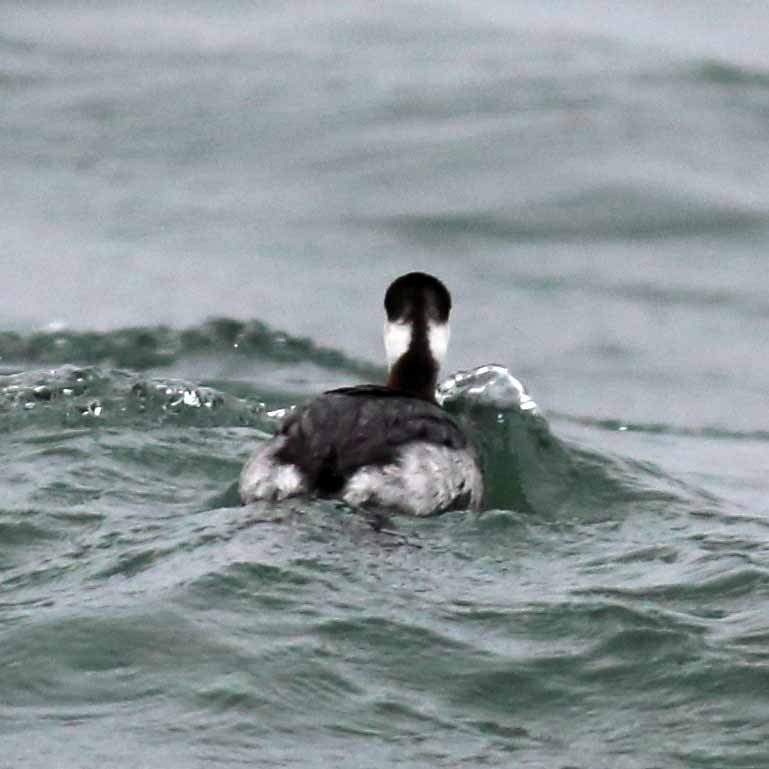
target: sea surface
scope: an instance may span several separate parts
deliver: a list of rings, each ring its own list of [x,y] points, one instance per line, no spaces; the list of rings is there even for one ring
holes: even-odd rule
[[[0,769],[511,767],[531,769],[766,769],[769,765],[769,18],[763,3],[466,0],[367,2],[1,0],[0,31]],[[360,513],[327,500],[240,507],[235,484],[244,459],[274,431],[283,410],[333,386],[383,380],[381,297],[390,279],[415,268],[438,274],[454,292],[453,337],[440,394],[483,450],[488,496],[481,514],[457,512],[421,520],[398,518],[377,532]]]

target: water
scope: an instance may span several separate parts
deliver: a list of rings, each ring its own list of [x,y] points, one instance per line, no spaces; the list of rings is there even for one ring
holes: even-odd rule
[[[377,8],[365,3],[17,3],[0,4],[0,546],[0,767],[442,766],[759,768],[769,766],[769,453],[767,324],[769,320],[769,25],[758,3],[627,3],[393,2]],[[474,431],[483,450],[489,488],[487,511],[394,522],[394,532],[374,532],[358,514],[327,502],[241,509],[234,485],[244,458],[275,428],[277,410],[334,386],[381,379],[381,294],[391,278],[413,268],[436,272],[455,293],[454,328],[443,391],[448,406]],[[502,370],[476,370],[489,362],[505,367],[527,386],[533,401],[523,400]],[[472,371],[483,392],[465,392],[459,369]]]

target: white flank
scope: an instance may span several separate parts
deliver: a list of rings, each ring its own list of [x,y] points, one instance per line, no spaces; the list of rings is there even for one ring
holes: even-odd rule
[[[391,322],[386,320],[384,327],[384,342],[387,360],[390,368],[396,363],[401,356],[405,354],[411,344],[412,332],[412,325],[407,322]]]
[[[239,486],[241,501],[245,504],[261,499],[280,500],[307,493],[307,486],[304,478],[296,466],[276,460],[275,456],[285,444],[286,440],[285,436],[277,436],[262,446],[248,459],[241,472]]]
[[[431,353],[433,358],[440,367],[445,358],[448,347],[450,334],[450,328],[448,323],[439,324],[430,322],[428,325],[428,340]]]
[[[480,510],[483,493],[483,482],[479,466],[471,453],[463,449],[459,450],[427,443],[415,442],[401,448],[397,462],[381,466],[366,465],[357,470],[350,478],[341,494],[343,500],[354,507],[378,507],[418,516],[424,516],[454,508],[460,501],[465,509]]]

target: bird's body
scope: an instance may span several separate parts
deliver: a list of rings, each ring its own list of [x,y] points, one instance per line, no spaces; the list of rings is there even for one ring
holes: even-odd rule
[[[274,438],[258,450],[246,463],[240,477],[240,494],[244,504],[259,499],[279,500],[295,496],[336,497],[355,507],[423,516],[452,509],[479,509],[484,490],[477,452],[457,422],[434,401],[439,361],[447,346],[450,298],[442,282],[421,273],[412,273],[393,282],[384,301],[389,314],[384,337],[390,365],[388,386],[365,385],[329,391],[289,413]]]

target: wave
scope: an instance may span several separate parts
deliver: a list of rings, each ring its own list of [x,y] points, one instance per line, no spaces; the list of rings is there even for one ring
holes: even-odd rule
[[[459,419],[473,436],[481,452],[487,489],[485,507],[549,515],[568,515],[587,510],[611,511],[632,501],[669,506],[694,497],[711,508],[715,500],[667,476],[656,465],[600,454],[559,439],[523,385],[503,367],[490,365],[452,375],[439,386],[438,400]],[[285,408],[271,410],[256,396],[239,397],[223,390],[180,379],[153,377],[118,369],[68,365],[50,370],[33,370],[0,377],[0,429],[10,431],[28,428],[136,427],[144,430],[168,427],[254,427],[256,440],[269,438],[291,403],[284,403]],[[224,492],[222,504],[231,500],[231,495]]]
[[[101,332],[51,329],[29,333],[0,330],[0,359],[6,366],[40,364],[108,365],[143,370],[170,366],[183,359],[207,356],[230,356],[240,359],[261,359],[282,363],[312,363],[321,367],[366,377],[379,377],[382,372],[380,368],[364,361],[351,358],[336,349],[319,346],[308,338],[296,337],[272,328],[260,320],[243,321],[224,317],[210,319],[199,325],[180,330],[164,326],[132,327]]]
[[[614,418],[603,419],[573,415],[559,412],[551,412],[553,417],[565,422],[613,432],[618,431],[700,438],[719,440],[769,442],[769,431],[763,430],[735,430],[713,426],[697,427],[689,427],[662,422],[646,423],[635,423]]]
[[[570,516],[576,514],[609,515],[627,503],[638,502],[669,508],[678,504],[689,505],[694,499],[698,506],[711,507],[718,502],[710,495],[671,477],[653,464],[596,452],[560,439],[552,431],[549,423],[523,385],[502,366],[490,365],[466,372],[459,372],[443,382],[439,388],[439,400],[446,409],[455,414],[473,435],[481,450],[487,486],[485,507],[509,509],[546,515]]]
[[[750,86],[764,89],[769,88],[769,70],[745,67],[717,59],[706,59],[689,70],[689,78],[701,82],[723,86]]]
[[[568,199],[555,199],[547,204],[523,206],[519,211],[495,212],[456,212],[395,215],[373,220],[373,224],[383,224],[406,238],[428,243],[445,242],[447,238],[479,238],[509,242],[589,240],[595,241],[630,240],[650,240],[701,235],[726,235],[766,228],[769,223],[769,212],[728,202],[708,202],[686,196],[668,195],[659,190],[638,191],[628,187],[606,185]]]

